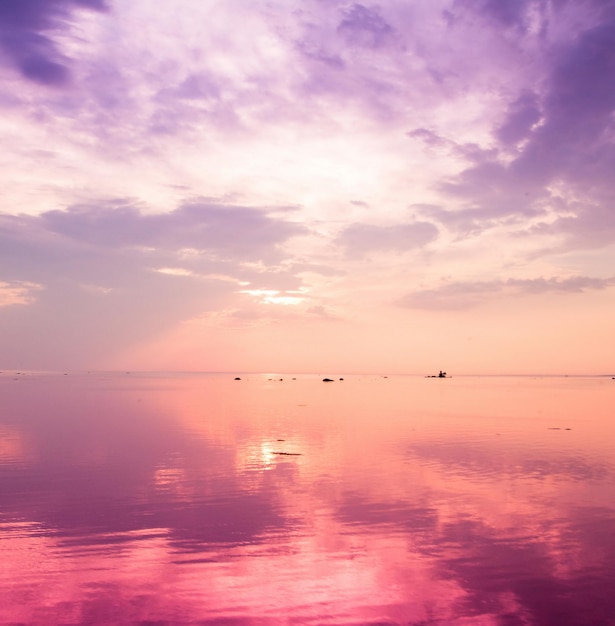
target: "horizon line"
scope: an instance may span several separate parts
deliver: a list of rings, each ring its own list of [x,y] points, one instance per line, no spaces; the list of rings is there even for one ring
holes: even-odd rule
[[[380,371],[349,372],[341,370],[331,374],[331,370],[315,371],[250,370],[207,370],[185,369],[132,369],[128,368],[104,369],[91,368],[87,369],[43,369],[5,368],[0,370],[0,375],[49,374],[67,375],[72,374],[118,374],[122,375],[139,374],[181,374],[204,375],[220,375],[293,376],[326,376],[337,375],[350,376],[409,377],[433,377],[434,374],[410,372],[399,372],[387,373]],[[465,372],[467,373],[446,374],[447,379],[458,377],[609,377],[615,377],[615,373],[545,373],[537,372],[519,373],[501,372],[495,373]]]

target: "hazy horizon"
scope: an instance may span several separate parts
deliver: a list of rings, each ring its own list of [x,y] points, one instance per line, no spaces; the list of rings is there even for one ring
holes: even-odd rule
[[[40,375],[94,375],[98,374],[131,375],[209,375],[238,377],[243,376],[265,377],[270,376],[295,376],[299,377],[348,376],[358,377],[363,376],[382,378],[396,377],[429,378],[440,378],[437,372],[413,372],[326,370],[308,371],[292,371],[276,370],[258,371],[236,370],[173,370],[151,369],[128,369],[124,368],[110,369],[45,370],[12,368],[4,368],[0,374],[13,375],[21,374]],[[510,378],[521,377],[582,378],[610,378],[615,377],[615,373],[555,373],[533,372],[526,373],[504,372],[458,372],[454,373],[444,371],[444,378],[449,379],[456,377],[495,377]],[[344,378],[331,380],[332,382],[339,381],[343,382]],[[283,382],[284,378],[277,381]]]

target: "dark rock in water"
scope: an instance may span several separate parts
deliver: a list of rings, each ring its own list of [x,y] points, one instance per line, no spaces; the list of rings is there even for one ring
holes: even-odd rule
[[[339,380],[342,381],[345,379],[341,377],[340,376]]]
[[[328,378],[324,378],[323,381],[324,382],[333,382],[333,379]]]
[[[239,377],[235,377],[234,380],[241,380],[241,378]]]

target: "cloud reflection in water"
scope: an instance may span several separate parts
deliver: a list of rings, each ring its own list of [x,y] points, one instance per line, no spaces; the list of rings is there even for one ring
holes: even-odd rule
[[[0,425],[1,547],[3,556],[0,622],[122,624],[150,621],[168,623],[274,624],[284,620],[317,624],[607,624],[615,609],[610,590],[615,580],[615,508],[613,504],[614,461],[605,442],[613,432],[606,411],[614,391],[596,379],[508,381],[504,379],[429,381],[424,379],[360,377],[329,386],[310,376],[283,382],[252,375],[238,383],[225,376],[84,375],[66,377],[28,375],[16,380],[4,374],[0,379],[5,406]],[[584,410],[589,385],[595,402],[590,417]],[[536,398],[543,398],[539,414],[532,413]],[[477,384],[485,388],[484,398],[476,400]]]

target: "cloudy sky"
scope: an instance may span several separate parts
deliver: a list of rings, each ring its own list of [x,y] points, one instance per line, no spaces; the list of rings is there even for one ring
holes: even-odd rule
[[[415,373],[610,373],[615,369],[612,330],[615,318],[615,13],[614,0],[386,0],[364,3],[336,0],[3,0],[0,4],[0,160],[0,367],[28,369],[176,369],[180,370]]]

